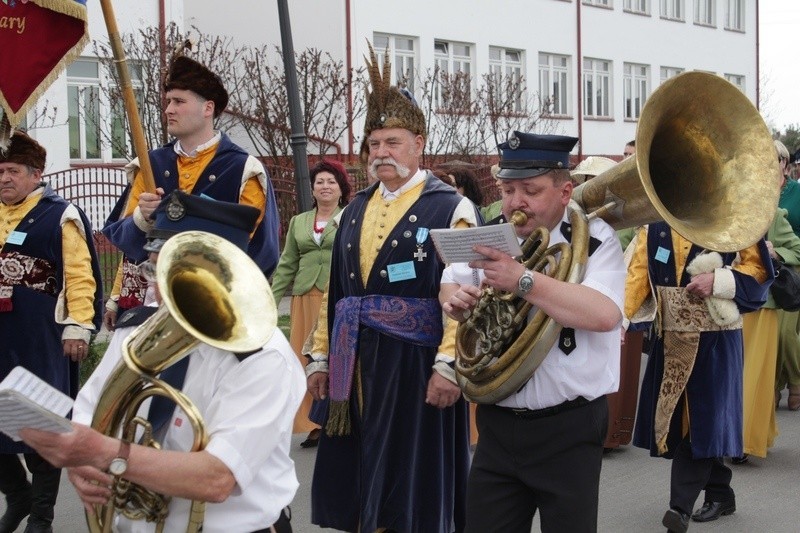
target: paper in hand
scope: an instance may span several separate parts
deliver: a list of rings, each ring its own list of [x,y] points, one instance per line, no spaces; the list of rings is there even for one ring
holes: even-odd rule
[[[15,441],[21,441],[18,432],[24,428],[32,428],[46,431],[64,433],[72,430],[72,426],[69,420],[65,418],[72,407],[73,402],[71,398],[42,380],[24,367],[19,366],[14,368],[0,384],[0,430]]]
[[[475,245],[482,245],[490,247],[515,257],[520,256],[522,253],[516,233],[512,224],[507,223],[486,226],[458,229],[431,229],[430,234],[439,255],[445,263],[459,263],[485,259],[486,257],[472,250]]]

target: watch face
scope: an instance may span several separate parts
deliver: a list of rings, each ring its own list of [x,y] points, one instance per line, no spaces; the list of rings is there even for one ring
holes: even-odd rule
[[[127,468],[127,460],[117,457],[112,460],[109,466],[109,472],[114,475],[117,476],[123,475]]]
[[[532,289],[533,283],[533,279],[529,272],[526,271],[520,278],[518,282],[518,287],[520,292],[526,293]]]

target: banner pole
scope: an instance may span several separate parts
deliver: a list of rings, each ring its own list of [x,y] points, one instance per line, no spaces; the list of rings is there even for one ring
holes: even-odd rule
[[[155,192],[156,188],[148,153],[148,149],[139,113],[128,68],[127,61],[117,25],[112,5],[110,0],[100,0],[110,42],[120,82],[120,87],[130,128],[134,150],[139,159],[140,174],[144,182],[146,192]]]

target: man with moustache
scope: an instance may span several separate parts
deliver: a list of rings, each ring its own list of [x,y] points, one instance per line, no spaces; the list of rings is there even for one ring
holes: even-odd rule
[[[418,165],[425,142],[425,119],[409,93],[383,82],[373,50],[369,70],[372,84],[365,127],[369,171],[378,181],[356,195],[342,213],[333,249],[330,281],[306,371],[309,390],[315,399],[330,398],[329,411],[319,423],[323,426],[312,483],[312,523],[344,531],[446,533],[463,529],[464,491],[469,460],[467,407],[455,382],[453,363],[454,328],[443,329],[443,315],[437,298],[443,266],[428,235],[429,229],[476,225],[477,213],[472,203]]]
[[[147,191],[139,171],[138,157],[126,166],[131,185],[122,217],[107,224],[102,232],[126,255],[107,306],[106,326],[113,327],[118,308],[127,309],[143,304],[146,285],[138,275],[136,265],[148,257],[142,252],[147,232],[152,229],[154,212],[163,197],[176,189],[218,200],[249,205],[258,208],[261,214],[246,251],[267,276],[271,275],[279,258],[279,217],[272,184],[262,164],[235,143],[223,132],[214,129],[214,123],[228,104],[228,94],[219,76],[184,54],[173,58],[165,84],[167,131],[174,139],[166,145],[149,152],[157,191]]]
[[[481,290],[478,285],[518,295],[533,306],[530,316],[541,310],[561,327],[560,335],[532,376],[517,391],[493,405],[478,405],[477,424],[480,436],[473,459],[467,490],[466,532],[530,531],[535,513],[539,510],[542,532],[597,532],[599,481],[608,414],[606,394],[616,391],[619,383],[619,335],[624,297],[625,270],[622,254],[614,229],[597,217],[589,222],[589,242],[585,273],[581,283],[562,282],[542,272],[533,272],[507,254],[482,245],[474,248],[487,259],[451,265],[445,271],[442,282],[443,309],[452,318],[463,321],[476,304]],[[578,140],[572,137],[516,133],[499,147],[502,151],[498,178],[501,183],[503,216],[508,219],[515,210],[527,214],[527,223],[516,228],[518,238],[525,239],[539,226],[550,231],[550,245],[572,242],[569,204],[573,187],[568,168],[569,153]]]

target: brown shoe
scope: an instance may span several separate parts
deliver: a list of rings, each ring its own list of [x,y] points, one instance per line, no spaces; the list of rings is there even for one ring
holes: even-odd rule
[[[800,392],[796,393],[790,392],[787,401],[789,410],[794,411],[800,410]]]

